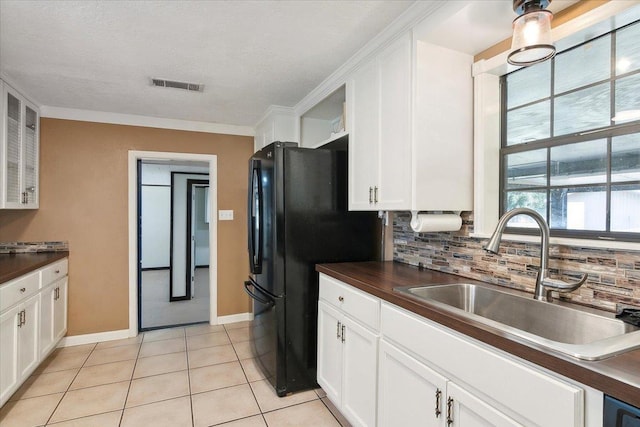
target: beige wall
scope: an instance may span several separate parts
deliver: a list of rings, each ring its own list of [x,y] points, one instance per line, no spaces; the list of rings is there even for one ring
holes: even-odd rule
[[[253,151],[253,137],[247,137],[52,119],[41,119],[40,209],[35,211],[0,211],[0,241],[68,241],[70,250],[69,269],[69,336],[128,328],[128,208],[127,203],[128,181],[128,150],[158,151],[217,154],[218,174],[218,209],[234,209],[234,220],[218,222],[218,316],[250,312],[250,302],[240,286],[248,273],[246,250],[246,204],[248,160]]]

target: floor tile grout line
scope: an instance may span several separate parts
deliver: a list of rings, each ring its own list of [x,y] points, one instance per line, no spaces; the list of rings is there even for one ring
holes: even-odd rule
[[[319,399],[325,407],[334,418],[338,424],[342,427],[345,427],[335,414],[331,410],[327,404],[324,400],[324,398],[319,398]],[[327,399],[328,401],[328,398]]]
[[[131,373],[131,377],[129,380],[129,385],[125,397],[121,414],[120,419],[118,426],[120,426],[121,425],[124,418],[124,414],[126,407],[126,405],[131,388],[135,371],[142,347],[142,342],[144,342],[144,334],[142,340],[138,349],[138,352],[135,360],[133,369]]]
[[[93,347],[84,360],[82,364],[79,368],[76,374],[72,380],[67,387],[62,396],[49,416],[46,420],[45,425],[49,424],[53,416],[69,391],[71,386],[77,377],[91,355],[95,350],[97,343],[95,343]],[[47,356],[50,357],[51,355]]]
[[[57,422],[52,424],[48,423],[43,425],[44,426],[53,427],[60,423],[66,423],[70,421],[74,421],[96,416],[101,415],[107,414],[113,412],[122,411],[124,410],[120,409],[118,410],[113,410],[86,415],[81,416],[60,421]]]
[[[187,368],[187,374],[189,390],[189,399],[191,418],[191,427],[195,426],[195,418],[193,408],[192,390],[191,385],[191,373],[189,361],[189,352],[187,348],[186,339],[186,329],[185,332],[185,348]]]

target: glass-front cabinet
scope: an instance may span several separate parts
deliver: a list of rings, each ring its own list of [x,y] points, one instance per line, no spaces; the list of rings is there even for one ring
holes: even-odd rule
[[[38,209],[39,196],[38,192],[39,126],[39,114],[37,108],[4,82],[0,81],[0,85],[2,89],[2,105],[1,114],[2,131],[0,143],[0,209]]]

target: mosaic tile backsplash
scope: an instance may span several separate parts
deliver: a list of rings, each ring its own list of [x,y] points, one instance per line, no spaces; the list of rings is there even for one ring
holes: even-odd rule
[[[398,213],[394,215],[394,260],[409,264],[462,276],[533,293],[539,264],[539,244],[502,240],[499,256],[488,254],[482,248],[487,239],[472,238],[468,235],[474,230],[472,212],[462,212],[463,224],[461,230],[454,232],[428,233],[414,233],[410,226],[410,213]],[[574,292],[562,294],[561,298],[577,303],[615,312],[617,303],[640,306],[640,251],[573,247],[561,245],[550,245],[549,269],[552,277],[574,282],[584,273],[588,274],[587,282]]]
[[[0,242],[0,254],[21,253],[55,252],[62,251],[68,251],[68,242],[61,242]]]

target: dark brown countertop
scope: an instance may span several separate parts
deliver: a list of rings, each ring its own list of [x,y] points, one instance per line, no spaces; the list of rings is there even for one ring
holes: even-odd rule
[[[24,253],[12,254],[0,254],[0,285],[8,281],[35,270],[39,268],[63,258],[68,257],[68,251],[60,251],[58,252]]]
[[[353,263],[320,264],[316,266],[316,270],[342,281],[373,295],[504,351],[598,390],[640,408],[640,350],[635,350],[599,361],[584,361],[539,349],[497,334],[451,313],[442,311],[404,296],[393,291],[393,287],[435,284],[468,283],[482,283],[464,277],[428,270],[420,270],[416,267],[394,262],[363,262]]]

